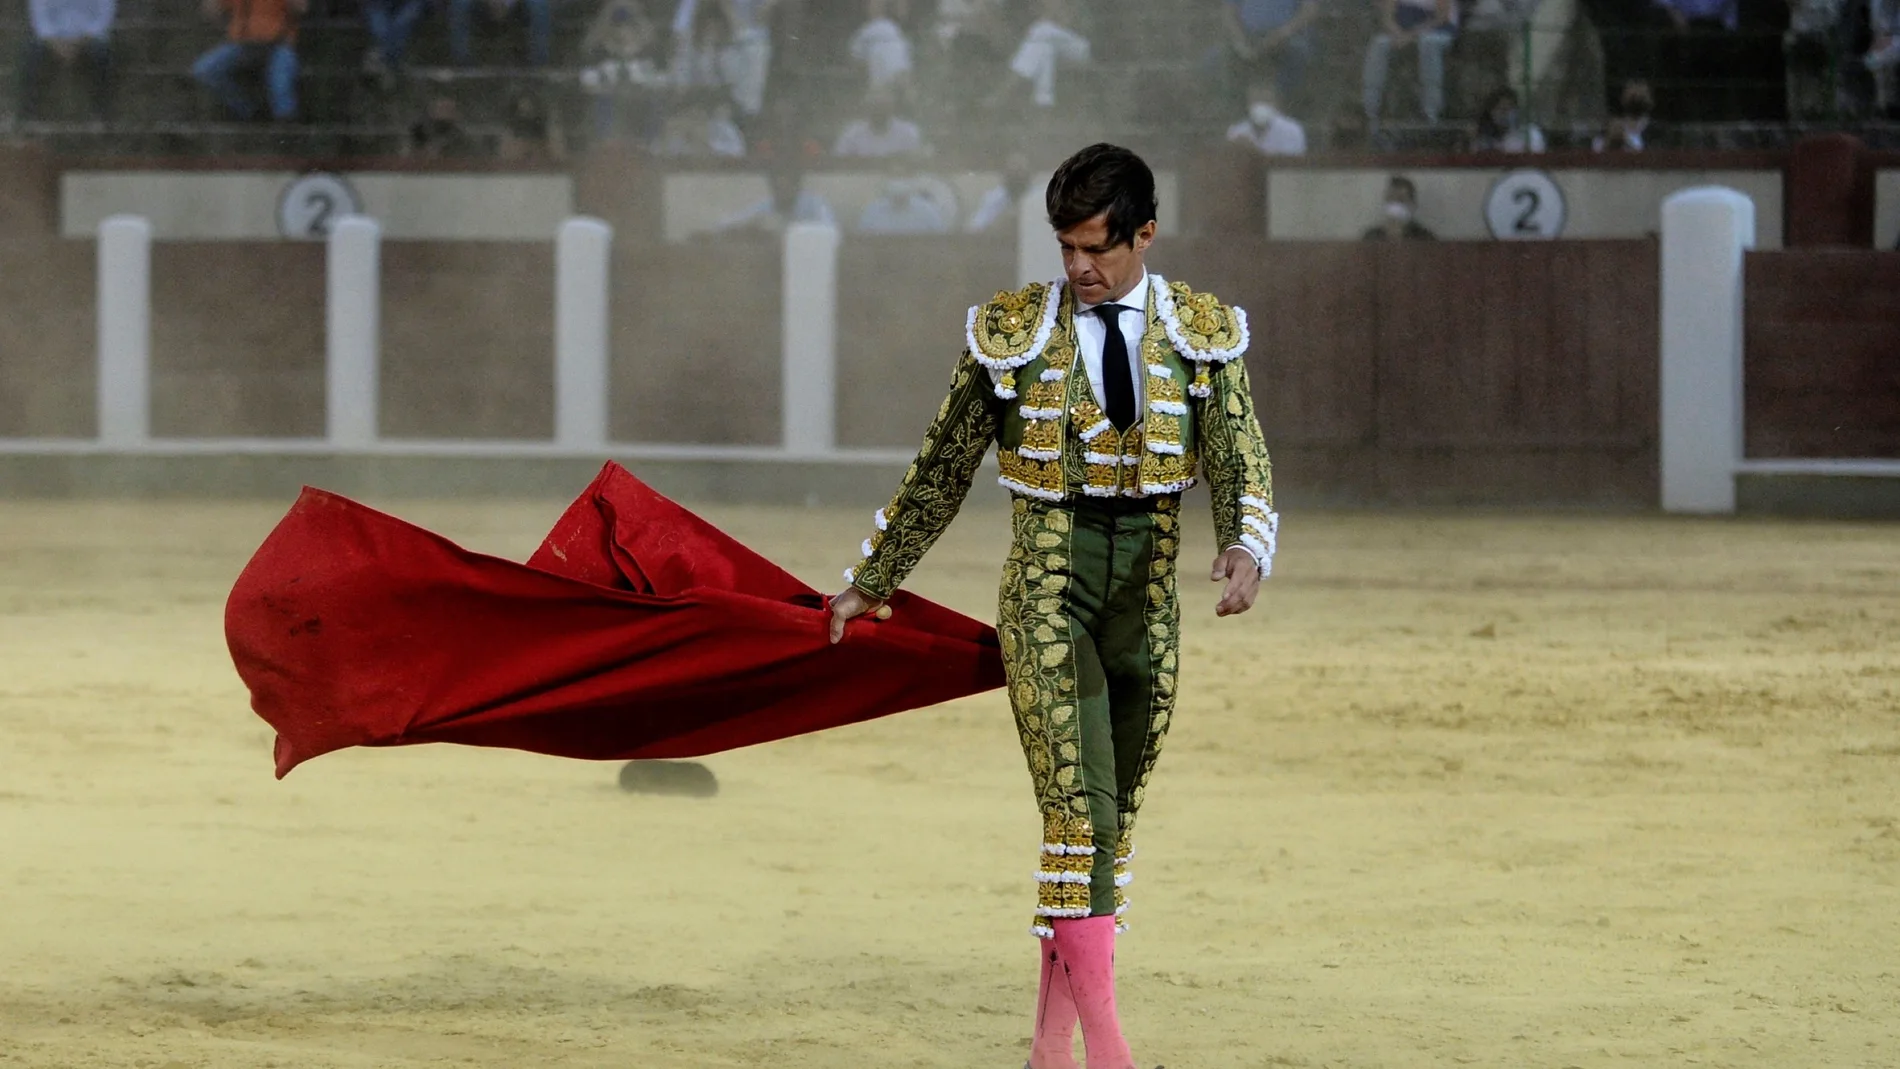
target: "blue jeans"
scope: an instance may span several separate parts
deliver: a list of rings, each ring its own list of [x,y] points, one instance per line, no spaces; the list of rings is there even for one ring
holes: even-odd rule
[[[391,68],[400,67],[416,26],[426,12],[426,0],[363,0],[363,15],[367,30],[375,42],[376,48],[384,62]]]
[[[207,88],[230,113],[241,119],[254,118],[258,112],[257,101],[239,82],[237,76],[241,71],[261,69],[271,115],[274,119],[289,120],[296,116],[298,104],[297,96],[298,58],[293,46],[286,44],[244,44],[227,41],[203,54],[192,67],[193,77]]]
[[[525,9],[529,27],[529,63],[533,66],[545,66],[549,62],[552,36],[552,0],[516,0],[516,8]],[[468,65],[472,59],[471,36],[476,0],[450,0],[448,9],[451,59],[458,65]]]

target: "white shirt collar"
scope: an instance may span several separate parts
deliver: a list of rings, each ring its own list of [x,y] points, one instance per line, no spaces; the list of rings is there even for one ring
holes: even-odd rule
[[[1102,303],[1114,303],[1135,309],[1145,314],[1147,310],[1149,282],[1149,276],[1144,267],[1143,276],[1129,292],[1112,302],[1098,302]],[[1088,312],[1099,305],[1095,304],[1086,304],[1078,301],[1075,306],[1075,311],[1078,315]]]

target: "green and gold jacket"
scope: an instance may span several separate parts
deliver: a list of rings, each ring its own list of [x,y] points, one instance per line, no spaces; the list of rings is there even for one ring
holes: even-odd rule
[[[1099,407],[1077,352],[1073,295],[1063,282],[1034,283],[969,309],[965,347],[948,394],[893,499],[875,518],[876,531],[862,546],[863,560],[844,577],[873,599],[888,599],[954,518],[990,445],[998,445],[999,482],[1016,495],[1057,502],[1084,497],[1145,497],[1179,493],[1194,485],[1197,468],[1209,480],[1219,547],[1245,546],[1267,576],[1276,547],[1278,519],[1272,508],[1270,461],[1255,414],[1242,355],[1250,339],[1244,311],[1150,273],[1147,324],[1141,345],[1146,410],[1140,423],[1119,434]]]

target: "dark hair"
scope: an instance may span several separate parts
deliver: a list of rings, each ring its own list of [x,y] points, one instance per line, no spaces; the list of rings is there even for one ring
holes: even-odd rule
[[[1494,113],[1498,106],[1507,101],[1515,105],[1520,103],[1517,92],[1509,86],[1501,86],[1486,96],[1480,108],[1477,123],[1478,134],[1481,139],[1493,141],[1503,138],[1510,131],[1497,123],[1494,117]]]
[[[1417,192],[1415,184],[1409,178],[1398,175],[1392,175],[1388,181],[1388,191],[1395,189],[1403,190],[1407,197],[1416,204],[1417,198]]]
[[[1132,244],[1136,231],[1157,216],[1154,175],[1146,163],[1131,150],[1100,142],[1076,153],[1058,167],[1047,187],[1045,200],[1049,222],[1056,231],[1066,230],[1105,212],[1110,245]]]

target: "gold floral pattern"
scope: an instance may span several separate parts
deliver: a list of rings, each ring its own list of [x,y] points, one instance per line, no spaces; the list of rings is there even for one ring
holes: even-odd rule
[[[919,453],[884,512],[886,528],[873,537],[870,553],[848,574],[849,581],[872,598],[885,599],[900,585],[955,516],[968,493],[976,471],[997,435],[1000,403],[989,389],[989,374],[966,352],[957,364],[949,392],[924,437]]]
[[[1200,431],[1203,467],[1210,484],[1218,551],[1237,545],[1251,545],[1247,539],[1264,542],[1256,525],[1265,525],[1277,530],[1277,518],[1272,515],[1271,463],[1254,410],[1248,373],[1242,361],[1221,365],[1212,380],[1212,395],[1202,406],[1203,416]],[[1262,567],[1263,574],[1270,570],[1271,552]],[[1252,516],[1254,524],[1245,522]]]

